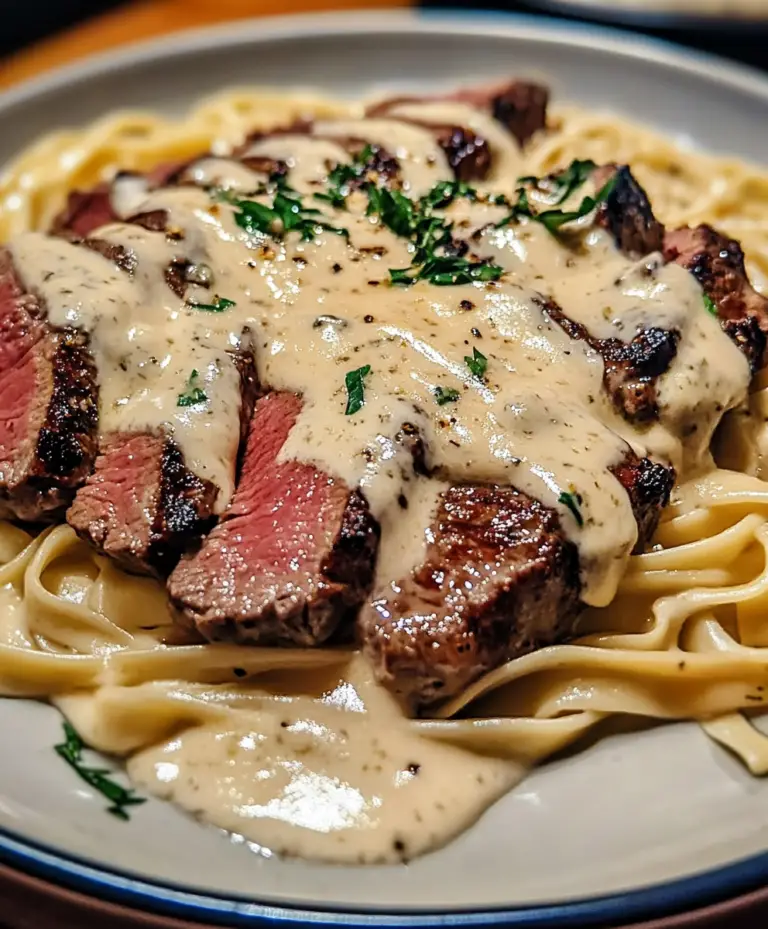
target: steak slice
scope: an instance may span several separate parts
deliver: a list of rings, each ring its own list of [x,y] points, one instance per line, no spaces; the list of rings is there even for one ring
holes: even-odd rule
[[[402,104],[430,102],[451,101],[460,102],[491,113],[516,139],[522,148],[535,133],[546,127],[549,89],[542,85],[521,80],[515,80],[507,83],[462,90],[449,95],[431,96],[402,96],[388,99],[376,104],[367,111],[368,116],[385,116],[394,108]]]
[[[182,551],[200,537],[213,523],[213,508],[217,491],[214,485],[199,478],[185,467],[182,454],[173,441],[163,435],[138,434],[131,435],[117,434],[103,439],[93,474],[77,494],[67,514],[68,522],[80,536],[114,559],[129,571],[163,577],[175,564]]]
[[[619,249],[629,257],[638,258],[663,249],[664,243],[664,226],[656,219],[646,192],[633,175],[628,166],[608,164],[597,168],[593,174],[593,179],[598,190],[614,177],[615,183],[608,196],[598,209],[596,222],[611,233]]]
[[[707,225],[702,224],[694,228],[683,228],[667,233],[664,240],[664,256],[667,261],[674,261],[691,272],[701,285],[716,311],[723,329],[746,356],[753,373],[766,364],[766,337],[768,333],[768,300],[753,288],[746,273],[743,250],[738,242],[729,238]]]
[[[600,339],[591,336],[585,326],[570,319],[553,300],[542,301],[542,309],[573,339],[586,342],[601,355],[604,361],[603,383],[617,410],[631,423],[644,423],[658,419],[659,413],[657,398],[657,379],[669,369],[676,355],[681,333],[674,330],[670,331],[655,327],[640,331],[629,343],[616,338]]]
[[[66,518],[80,537],[117,561],[129,571],[166,578],[183,553],[199,545],[201,538],[215,522],[214,507],[219,490],[213,483],[198,476],[185,465],[183,454],[171,438],[160,433],[111,434],[103,438],[94,471],[77,494]],[[240,373],[241,389],[241,443],[254,406],[257,384],[253,355],[246,352],[232,352],[232,358]]]
[[[181,562],[169,579],[169,595],[185,621],[192,624],[209,640],[273,644],[317,645],[328,639],[354,612],[371,587],[379,530],[362,495],[313,465],[292,461],[281,462],[277,458],[301,410],[301,399],[291,393],[271,393],[258,401],[252,422],[240,481],[231,505],[196,555]]]
[[[98,390],[95,370],[84,335],[72,329],[54,330],[45,321],[38,299],[24,291],[13,267],[10,254],[3,249],[0,256],[0,517],[36,521],[58,517],[89,472],[96,452],[96,434],[98,415]]]
[[[455,485],[442,493],[424,563],[407,577],[387,586],[363,611],[358,624],[364,650],[374,667],[379,680],[417,708],[454,695],[487,671],[532,650],[562,641],[570,635],[581,609],[578,551],[564,535],[556,512],[516,489],[493,485]],[[614,472],[629,494],[639,527],[639,548],[646,544],[668,499],[675,478],[672,470],[628,453],[626,459]]]

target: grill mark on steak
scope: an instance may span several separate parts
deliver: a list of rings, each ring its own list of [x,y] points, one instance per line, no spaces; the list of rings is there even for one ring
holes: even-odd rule
[[[67,514],[67,520],[80,537],[114,559],[129,571],[163,577],[173,566],[182,552],[197,541],[213,522],[213,508],[217,491],[214,485],[196,476],[185,466],[182,454],[173,441],[162,435],[135,434],[129,435],[120,434],[103,438],[93,474],[78,492]]]
[[[655,217],[646,192],[634,177],[628,166],[608,164],[597,168],[592,175],[597,189],[601,189],[612,177],[616,176],[616,182],[609,195],[597,210],[596,223],[610,232],[618,248],[629,257],[638,258],[663,249],[664,237],[664,227]]]
[[[470,484],[451,487],[441,495],[424,563],[405,578],[390,585],[363,608],[359,621],[359,635],[380,681],[417,708],[454,695],[492,668],[530,651],[565,640],[571,634],[581,609],[578,555],[575,545],[565,537],[556,512],[514,488]],[[639,530],[638,551],[647,543],[668,500],[674,480],[673,470],[637,457],[629,450],[623,463],[611,470],[629,494]]]
[[[692,228],[686,227],[666,233],[664,241],[664,256],[667,261],[673,261],[690,271],[714,304],[722,327],[746,357],[753,373],[766,364],[766,337],[768,333],[768,300],[754,289],[746,273],[743,251],[739,243],[705,224]]]
[[[73,329],[55,330],[45,322],[43,311],[37,298],[25,293],[13,267],[10,254],[4,250],[0,254],[0,518],[16,518],[28,521],[50,520],[58,517],[90,470],[96,450],[96,433],[98,413],[98,390],[95,370],[84,335]]]
[[[616,338],[600,339],[591,336],[585,326],[570,319],[553,300],[542,300],[540,304],[545,313],[565,331],[571,339],[587,342],[604,360],[603,384],[617,410],[630,422],[641,424],[658,419],[657,381],[670,367],[677,353],[680,335],[676,330],[669,331],[656,327],[643,330],[628,343]]]
[[[280,462],[278,456],[301,410],[301,399],[289,393],[272,393],[258,401],[251,426],[241,477],[232,503],[197,554],[181,562],[169,579],[169,594],[183,619],[211,641],[227,640],[263,644],[315,645],[347,630],[354,612],[371,587],[379,530],[362,495],[311,465],[294,461]]]

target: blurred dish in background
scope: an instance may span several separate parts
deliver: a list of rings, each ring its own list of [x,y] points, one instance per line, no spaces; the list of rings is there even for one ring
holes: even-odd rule
[[[530,0],[531,5],[554,12],[575,15],[582,15],[597,19],[621,21],[653,27],[715,26],[719,28],[753,26],[758,22],[768,22],[768,0]]]

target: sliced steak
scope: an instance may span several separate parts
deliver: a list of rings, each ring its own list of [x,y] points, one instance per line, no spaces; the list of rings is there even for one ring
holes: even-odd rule
[[[542,301],[541,306],[550,318],[564,329],[571,338],[586,342],[601,355],[604,361],[603,383],[617,410],[631,423],[644,423],[658,419],[657,381],[670,367],[676,355],[680,336],[679,332],[666,330],[656,327],[641,331],[628,343],[618,339],[599,339],[592,337],[583,325],[570,319],[553,300]]]
[[[95,455],[98,412],[98,391],[95,371],[85,337],[73,329],[57,331],[46,324],[38,299],[24,292],[13,267],[10,254],[3,249],[0,253],[0,517],[36,521],[58,517],[89,472]]]
[[[171,440],[161,435],[119,435],[104,437],[94,472],[78,493],[67,515],[68,522],[80,536],[133,572],[165,576],[183,551],[211,526],[217,489],[214,485],[197,477],[185,466],[181,452]]]
[[[424,563],[407,577],[389,585],[363,611],[358,624],[365,651],[374,666],[379,680],[417,707],[454,695],[490,669],[534,649],[562,641],[572,633],[575,620],[581,611],[578,554],[575,545],[566,539],[556,513],[518,490],[499,486],[463,485],[451,487],[442,494]],[[639,528],[639,547],[647,542],[669,497],[674,479],[673,471],[629,453],[624,463],[613,472],[629,493]]]
[[[655,217],[646,192],[634,177],[628,166],[608,164],[597,168],[592,177],[598,190],[614,177],[615,182],[609,195],[598,209],[596,222],[611,233],[619,249],[629,257],[638,258],[663,249],[664,241],[664,227]]]
[[[80,537],[117,561],[131,572],[164,577],[172,570],[183,553],[198,547],[202,537],[214,524],[214,506],[220,489],[187,468],[181,450],[170,438],[161,434],[133,433],[109,435],[103,438],[93,472],[78,493],[67,514],[67,520]],[[241,442],[254,407],[257,385],[254,361],[251,352],[244,351],[230,354],[241,376]]]
[[[743,251],[739,243],[729,238],[707,225],[702,224],[694,228],[683,228],[666,233],[663,252],[667,261],[674,261],[690,271],[699,282],[717,312],[722,327],[745,355],[753,372],[764,366],[768,360],[766,356],[766,336],[768,332],[768,300],[754,289],[746,274]]]
[[[521,80],[516,80],[512,82],[459,91],[449,95],[433,96],[402,96],[388,99],[374,105],[366,113],[370,116],[385,116],[398,106],[411,103],[444,102],[456,101],[491,113],[516,139],[522,148],[535,133],[546,127],[549,90],[545,86]]]
[[[181,562],[169,579],[171,599],[186,622],[193,624],[207,639],[269,644],[316,645],[328,639],[354,612],[370,589],[379,530],[362,495],[314,466],[295,461],[279,462],[278,456],[301,410],[301,399],[290,393],[272,393],[258,401],[252,422],[240,482],[230,507],[195,556]]]

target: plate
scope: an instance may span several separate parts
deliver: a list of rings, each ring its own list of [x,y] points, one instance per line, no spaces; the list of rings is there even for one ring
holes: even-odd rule
[[[575,926],[602,921],[614,924],[695,907],[768,882],[768,783],[752,778],[692,725],[678,724],[619,735],[597,742],[576,756],[547,763],[488,811],[472,829],[442,850],[404,866],[355,869],[280,859],[196,822],[168,804],[150,800],[126,823],[105,815],[101,796],[94,796],[52,752],[61,732],[58,715],[48,706],[4,699],[0,704],[0,861],[57,883],[135,907],[233,926],[254,926],[271,919],[283,925],[410,926]],[[513,74],[542,76],[558,98],[626,113],[689,144],[763,160],[768,108],[768,80],[750,71],[660,43],[581,26],[569,27],[530,17],[393,13],[260,20],[185,34],[88,61],[22,86],[0,98],[0,162],[45,131],[94,119],[116,107],[149,107],[175,114],[203,95],[232,84],[313,85],[335,95],[432,90]]]
[[[641,28],[674,29],[695,29],[739,32],[743,30],[768,27],[768,4],[763,0],[617,0],[538,0],[528,0],[532,5],[545,11],[637,26]]]

